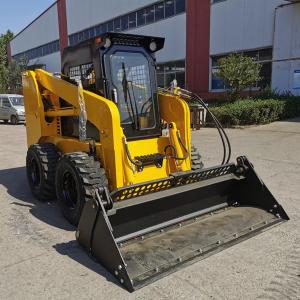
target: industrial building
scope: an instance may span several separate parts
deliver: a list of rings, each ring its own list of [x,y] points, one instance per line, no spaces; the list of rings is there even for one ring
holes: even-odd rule
[[[300,95],[300,1],[274,0],[167,0],[162,1],[144,0],[58,0],[14,37],[9,46],[10,58],[15,59],[25,56],[29,58],[29,65],[42,67],[51,72],[60,72],[60,53],[66,47],[80,42],[108,31],[122,32],[165,37],[166,41],[164,49],[157,53],[158,73],[158,85],[167,87],[173,79],[177,79],[179,86],[183,86],[205,97],[214,97],[223,91],[226,87],[223,80],[216,75],[218,67],[218,59],[234,52],[243,53],[252,57],[262,64],[262,80],[252,88],[257,89],[270,85],[274,89]]]

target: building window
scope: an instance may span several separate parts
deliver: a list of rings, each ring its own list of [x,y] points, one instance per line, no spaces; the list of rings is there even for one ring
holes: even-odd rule
[[[123,31],[128,30],[129,26],[129,17],[130,16],[126,15],[122,17],[121,18],[121,30]]]
[[[129,26],[130,30],[131,28],[135,28],[137,25],[137,17],[136,13],[133,13],[129,15]]]
[[[84,32],[80,32],[78,36],[78,41],[81,42],[84,40]]]
[[[26,51],[13,56],[13,59],[18,60],[23,57],[25,57],[29,60],[48,55],[59,51],[60,46],[59,45],[59,41],[57,40],[41,46]]]
[[[244,51],[239,53],[253,58],[256,62],[261,64],[262,66],[260,74],[261,80],[256,83],[252,88],[264,88],[271,84],[272,64],[272,56],[273,48],[267,48],[253,51]],[[225,90],[229,88],[224,79],[218,76],[219,64],[220,59],[225,57],[228,55],[223,55],[221,56],[215,56],[211,58],[211,62],[212,66],[211,71],[211,90]]]
[[[165,17],[167,18],[173,16],[174,16],[175,12],[175,5],[174,0],[167,0],[165,3]]]
[[[176,61],[168,62],[160,64],[157,65],[157,78],[158,86],[163,88],[167,88],[170,87],[171,83],[174,79],[176,79],[179,87],[184,88],[185,88],[185,60],[179,60],[181,61]]]
[[[141,9],[143,10],[139,10],[137,13],[137,26],[144,26],[146,23],[146,18],[145,9]]]
[[[114,18],[113,25],[114,31],[117,32],[121,31],[121,18],[116,18],[115,20]]]
[[[84,40],[86,40],[102,33],[116,31],[114,32],[126,31],[138,27],[147,25],[156,22],[160,21],[166,18],[172,17],[175,15],[184,13],[186,9],[186,0],[166,0],[162,1],[159,1],[156,3],[146,7],[115,18],[87,29],[81,32],[75,33],[69,36],[69,42],[71,46],[72,46]]]
[[[103,26],[104,25],[100,24],[99,25],[95,27],[95,34],[96,36],[102,34],[103,32]]]
[[[154,22],[154,18],[155,14],[154,16],[155,9],[154,4],[153,6],[146,8],[145,12],[146,20],[146,24],[149,24]]]
[[[164,3],[165,2],[161,2],[155,5],[155,20],[156,22],[161,20],[165,18]]]
[[[186,8],[186,1],[182,0],[176,0],[175,4],[176,14],[179,14],[185,12]]]

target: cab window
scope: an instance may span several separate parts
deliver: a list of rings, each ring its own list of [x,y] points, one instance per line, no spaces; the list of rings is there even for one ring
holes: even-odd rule
[[[152,90],[151,85],[149,64],[147,58],[142,53],[134,52],[117,51],[110,56],[111,64],[112,82],[116,90],[118,98],[118,102],[122,124],[134,123],[136,120],[140,129],[146,129],[155,127],[154,103],[153,99],[155,96]]]
[[[2,107],[6,107],[7,108],[11,107],[11,104],[7,98],[3,98],[2,101]]]
[[[23,97],[10,97],[10,101],[13,106],[24,106],[24,101]]]

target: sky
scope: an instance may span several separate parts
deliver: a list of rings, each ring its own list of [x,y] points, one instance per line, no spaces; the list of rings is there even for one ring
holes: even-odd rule
[[[32,21],[37,17],[46,9],[56,1],[54,0],[0,0],[1,9],[0,10],[0,34],[5,33],[9,29],[15,34],[16,34],[29,24]]]

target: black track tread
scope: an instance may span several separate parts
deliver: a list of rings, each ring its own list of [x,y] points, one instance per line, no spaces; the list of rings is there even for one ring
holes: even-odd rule
[[[201,156],[196,147],[192,145],[191,150],[191,169],[194,170],[199,170],[203,168],[204,166],[203,162],[202,161]]]
[[[50,200],[55,199],[56,195],[55,190],[55,175],[57,163],[60,157],[60,156],[55,145],[50,143],[43,144],[35,144],[31,145],[29,149],[37,153],[40,159],[45,180],[45,184],[40,196],[41,200]]]
[[[85,193],[85,201],[87,201],[95,196],[95,189],[101,187],[108,186],[108,181],[106,176],[105,171],[101,166],[99,161],[95,160],[95,158],[83,152],[76,152],[72,153],[69,153],[62,156],[70,160],[77,171],[82,181],[84,187]]]

